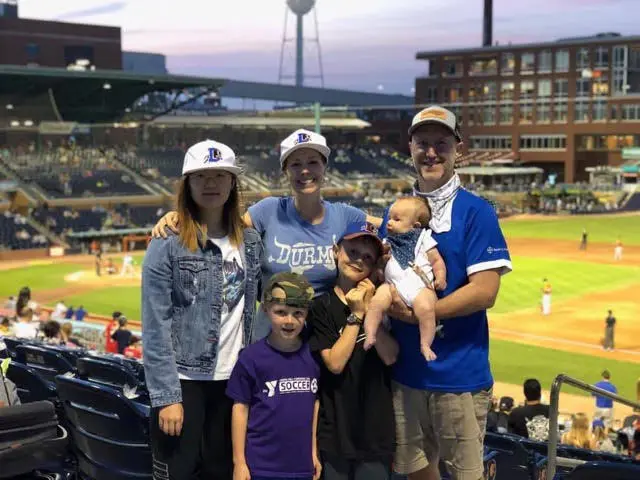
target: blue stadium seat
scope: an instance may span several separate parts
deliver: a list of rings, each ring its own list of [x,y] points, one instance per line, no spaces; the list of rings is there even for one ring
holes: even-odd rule
[[[57,389],[68,420],[71,426],[70,431],[77,452],[80,472],[93,480],[151,479],[152,462],[149,440],[149,422],[148,409],[129,400],[118,390],[79,379],[60,376],[56,376]]]
[[[21,339],[11,338],[6,336],[3,340],[10,357],[14,360],[16,359],[16,349],[18,345],[22,345],[25,341]]]
[[[40,346],[22,344],[16,347],[16,360],[21,363],[31,367],[35,370],[47,381],[53,383],[56,376],[71,373],[75,374],[77,369],[58,351]]]
[[[146,387],[132,371],[124,365],[95,358],[84,357],[77,360],[78,377],[82,379],[117,389],[122,392],[124,387],[135,388],[139,396],[135,401],[148,403],[148,395],[146,391]]]
[[[16,386],[18,395],[22,403],[28,403],[46,400],[54,401],[57,395],[54,385],[46,381],[37,373],[35,369],[15,361],[12,361],[7,372],[7,376]]]
[[[617,463],[599,461],[595,462],[588,462],[578,466],[564,478],[568,480],[636,480],[640,479],[640,464],[636,463]]]
[[[494,434],[487,432],[485,435],[485,447],[491,451],[498,452],[495,457],[496,463],[496,480],[528,480],[532,478],[538,478],[539,472],[543,469],[546,464],[546,457],[532,456],[520,442],[518,437],[507,435]]]

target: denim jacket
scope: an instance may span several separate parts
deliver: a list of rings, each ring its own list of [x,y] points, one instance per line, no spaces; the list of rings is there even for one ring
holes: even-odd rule
[[[202,373],[213,377],[216,365],[223,296],[223,272],[221,251],[215,244],[203,238],[199,239],[199,247],[194,253],[182,246],[177,235],[171,234],[167,240],[152,239],[145,255],[142,278],[142,303],[143,353],[145,375],[152,406],[157,407],[182,402],[182,394],[178,373]],[[243,345],[249,344],[260,286],[263,248],[260,236],[254,229],[245,229],[243,259],[245,271],[245,296],[243,316]]]

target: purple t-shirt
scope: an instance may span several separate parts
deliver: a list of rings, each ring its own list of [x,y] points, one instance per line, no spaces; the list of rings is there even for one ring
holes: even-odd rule
[[[273,348],[263,339],[242,350],[228,382],[226,393],[233,401],[250,405],[246,439],[245,456],[251,474],[257,476],[296,478],[313,476],[312,445],[314,403],[317,395],[320,369],[312,356],[307,343],[295,352],[282,352]]]

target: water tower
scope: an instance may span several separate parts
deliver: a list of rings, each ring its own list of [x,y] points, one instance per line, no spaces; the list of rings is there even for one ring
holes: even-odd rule
[[[317,17],[315,5],[316,0],[286,0],[284,29],[283,33],[281,50],[279,74],[279,84],[284,79],[291,78],[295,78],[295,86],[303,86],[305,83],[305,78],[320,77],[322,86],[324,86],[320,45],[319,39]],[[304,70],[304,53],[305,41],[313,43],[317,46],[317,54],[319,65],[319,75],[305,75]],[[295,40],[295,76],[287,75],[283,72],[284,68],[284,56],[287,45]],[[315,30],[315,37],[305,39],[304,34],[304,19],[306,15],[312,11]],[[296,24],[295,37],[287,37],[287,31],[288,17],[291,12],[296,18]]]

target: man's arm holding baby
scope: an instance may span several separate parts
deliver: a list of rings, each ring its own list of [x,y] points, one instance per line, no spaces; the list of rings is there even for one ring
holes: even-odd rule
[[[481,271],[470,275],[468,283],[445,297],[438,300],[436,304],[436,319],[440,320],[469,315],[476,312],[490,308],[494,305],[500,286],[500,269]],[[411,310],[392,287],[393,302],[388,314],[393,318],[410,323],[418,323]]]

